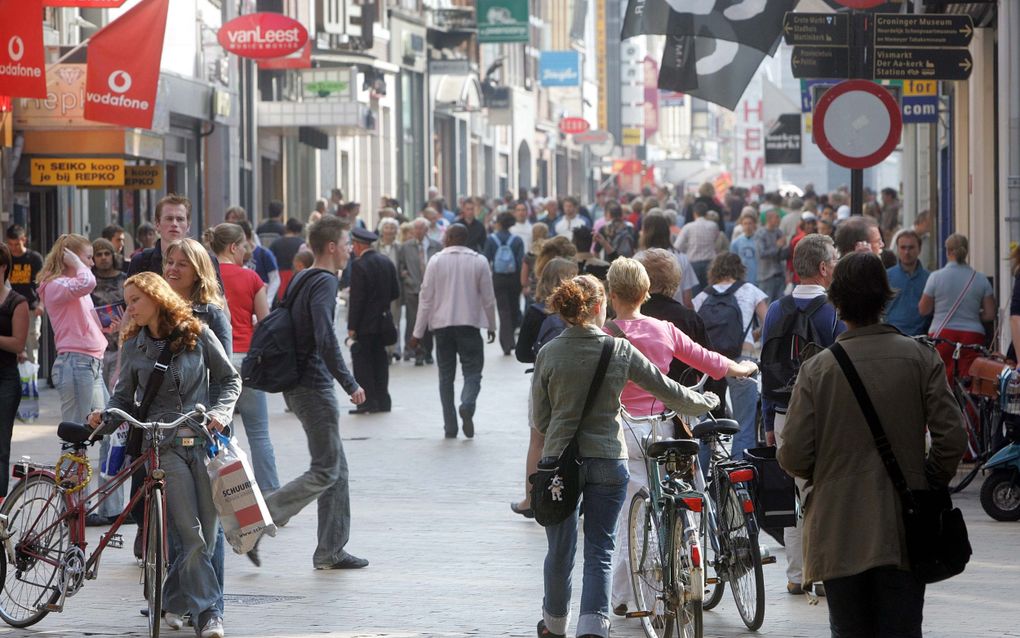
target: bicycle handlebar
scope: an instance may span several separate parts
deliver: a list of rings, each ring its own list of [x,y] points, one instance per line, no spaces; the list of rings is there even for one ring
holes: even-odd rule
[[[201,404],[197,404],[195,410],[181,416],[174,421],[165,423],[156,421],[152,422],[142,422],[122,410],[115,408],[111,408],[104,410],[103,415],[104,419],[111,418],[125,422],[145,430],[152,431],[172,430],[178,428],[186,422],[193,419],[198,418],[204,423],[207,418],[206,408]]]
[[[917,341],[928,344],[933,346],[943,344],[954,346],[954,350],[971,350],[987,356],[993,354],[987,348],[979,344],[966,344],[948,339],[923,335],[918,335],[911,338]]]
[[[673,418],[677,413],[671,410],[658,414],[652,415],[645,417],[637,417],[633,416],[624,409],[620,408],[625,420],[633,423],[642,422],[662,422]]]

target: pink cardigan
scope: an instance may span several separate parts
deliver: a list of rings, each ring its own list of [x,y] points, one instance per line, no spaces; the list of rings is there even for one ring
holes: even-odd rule
[[[703,372],[707,372],[713,379],[719,379],[725,376],[732,361],[726,357],[704,348],[695,342],[673,324],[656,318],[645,317],[637,320],[614,320],[626,335],[631,344],[664,374],[668,372],[671,362],[675,358]],[[666,407],[651,395],[632,382],[628,382],[621,393],[621,404],[632,416],[647,416],[662,412]]]
[[[61,276],[43,283],[39,287],[39,294],[54,331],[57,354],[72,352],[88,355],[101,360],[108,345],[107,337],[102,333],[90,294],[96,286],[96,279],[91,271],[83,265],[76,273],[74,277]]]

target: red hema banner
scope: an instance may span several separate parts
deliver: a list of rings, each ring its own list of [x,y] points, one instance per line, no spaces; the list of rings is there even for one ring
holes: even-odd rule
[[[88,44],[85,106],[83,115],[87,119],[128,127],[151,128],[158,85],[169,0],[144,0],[93,36]]]
[[[0,0],[0,87],[6,95],[31,98],[46,98],[47,93],[42,21],[42,8],[40,0]]]

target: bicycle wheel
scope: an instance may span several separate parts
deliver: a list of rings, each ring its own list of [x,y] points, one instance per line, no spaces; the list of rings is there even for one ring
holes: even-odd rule
[[[61,519],[66,510],[66,504],[51,475],[33,474],[19,482],[5,500],[0,511],[7,516],[7,528],[10,538],[6,542],[13,552],[13,562],[7,566],[0,598],[0,618],[12,627],[25,628],[37,623],[49,613],[45,605],[57,602],[61,595],[61,564],[70,547],[70,530],[66,520]],[[5,563],[12,560],[11,554],[6,552]]]
[[[964,420],[964,425],[967,436],[968,446],[967,451],[975,465],[962,479],[954,485],[950,485],[949,489],[953,493],[959,492],[966,488],[974,479],[980,471],[985,450],[982,441],[982,428],[980,408],[968,394],[958,389],[956,394]]]
[[[164,580],[165,564],[163,536],[164,525],[162,491],[159,487],[153,489],[148,496],[148,508],[147,525],[144,535],[145,543],[143,556],[144,594],[148,604],[148,615],[149,635],[153,638],[159,638],[162,614],[162,589]]]
[[[657,521],[652,510],[648,505],[649,493],[642,488],[632,499],[628,519],[628,541],[631,576],[637,611],[651,614],[640,618],[643,629],[648,638],[668,638],[670,630],[668,626],[662,588],[663,572],[661,563]]]
[[[752,531],[749,513],[741,516],[741,522],[727,528],[727,576],[738,611],[745,625],[752,631],[759,629],[763,623],[765,610],[763,570],[757,533]],[[737,512],[743,511],[741,499],[736,490],[728,489],[730,506]]]
[[[673,617],[671,621],[676,627],[676,637],[681,638],[703,638],[703,629],[702,599],[704,592],[703,574],[699,556],[697,562],[694,555],[697,549],[688,543],[687,531],[690,527],[689,516],[686,511],[678,511],[672,523],[672,563],[674,591],[669,593],[670,605]]]
[[[703,514],[704,518],[700,540],[700,547],[702,556],[703,570],[704,592],[702,606],[704,610],[710,610],[717,606],[722,599],[725,589],[725,581],[719,574],[718,566],[720,555],[712,541],[721,544],[722,540],[718,537],[718,523],[713,509],[710,513],[707,502]],[[710,485],[706,490],[706,494],[712,494]]]

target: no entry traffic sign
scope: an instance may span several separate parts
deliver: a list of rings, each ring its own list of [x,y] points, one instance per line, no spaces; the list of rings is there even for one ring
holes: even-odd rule
[[[893,151],[899,142],[902,128],[902,119],[899,106],[894,98],[881,86],[866,80],[849,80],[830,88],[820,99],[815,111],[815,139],[823,154],[838,165],[853,169],[864,169],[880,163]]]

